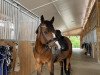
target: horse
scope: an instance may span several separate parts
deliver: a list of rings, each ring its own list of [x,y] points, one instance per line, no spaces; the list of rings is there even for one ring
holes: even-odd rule
[[[81,46],[82,50],[84,47],[85,49],[86,50],[84,54],[86,55],[90,55],[91,57],[91,49],[92,51],[91,43],[88,43],[84,42]]]
[[[53,16],[52,19],[49,21],[44,19],[43,14],[41,17],[41,22],[36,31],[37,36],[36,37],[35,47],[33,51],[35,60],[35,66],[37,73],[37,75],[41,75],[42,70],[42,66],[45,64],[49,65],[48,66],[48,70],[49,68],[50,75],[54,75],[54,65],[53,60],[52,47],[53,45],[57,45],[58,49],[60,49],[60,45],[57,40],[55,34],[55,30],[53,26],[54,18]]]
[[[63,36],[61,35],[61,31],[60,30],[56,30],[56,32],[55,33],[59,43],[61,45],[60,52],[59,53],[55,55],[54,62],[55,63],[56,62],[60,62],[61,70],[61,75],[63,75],[63,68],[66,75],[70,75],[71,67],[70,61],[72,54],[72,44],[68,37]]]

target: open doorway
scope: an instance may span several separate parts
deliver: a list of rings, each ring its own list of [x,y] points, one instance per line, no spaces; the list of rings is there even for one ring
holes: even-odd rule
[[[80,48],[80,36],[69,36],[69,40],[70,39],[72,43],[72,47],[75,48]]]

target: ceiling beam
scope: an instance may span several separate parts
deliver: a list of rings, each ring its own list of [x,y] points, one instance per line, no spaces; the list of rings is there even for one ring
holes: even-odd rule
[[[88,4],[88,6],[86,10],[85,18],[84,18],[83,22],[82,26],[83,24],[83,30],[87,22],[88,18],[89,17],[94,4],[95,4],[96,0],[90,0]]]
[[[64,23],[65,24],[66,24],[65,21],[64,21],[61,13],[57,8],[55,4],[53,2],[53,4],[61,18]],[[66,25],[65,26],[68,28],[68,26]],[[54,0],[52,0],[52,1],[53,1]]]
[[[55,0],[53,1],[52,1],[48,3],[41,5],[35,8],[31,9],[31,11],[41,8],[54,3],[55,2],[59,0]]]

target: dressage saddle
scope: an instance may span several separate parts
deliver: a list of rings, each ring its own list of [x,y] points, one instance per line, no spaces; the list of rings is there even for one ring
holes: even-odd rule
[[[66,51],[68,48],[68,44],[64,37],[66,37],[61,35],[61,31],[60,30],[56,30],[56,36],[61,47],[61,51]]]
[[[64,36],[61,36],[58,40],[59,43],[61,47],[61,51],[66,51],[68,49],[68,45],[66,40],[65,40]]]

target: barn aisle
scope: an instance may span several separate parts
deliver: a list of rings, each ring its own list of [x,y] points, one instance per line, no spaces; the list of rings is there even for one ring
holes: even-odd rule
[[[86,56],[83,54],[83,50],[78,48],[74,49],[73,50],[73,54],[72,59],[71,63],[72,61],[72,70],[71,75],[100,75],[100,64],[96,63],[95,60],[88,56]],[[56,63],[55,66],[55,75],[60,75],[60,68],[59,63]],[[44,65],[43,70],[42,72],[44,73],[41,75],[49,75],[49,73],[46,67]],[[37,72],[33,71],[32,75],[36,75],[36,73]]]
[[[100,75],[100,64],[96,63],[95,60],[88,56],[85,56],[83,53],[82,49],[73,49],[73,53],[72,62],[72,75]]]

